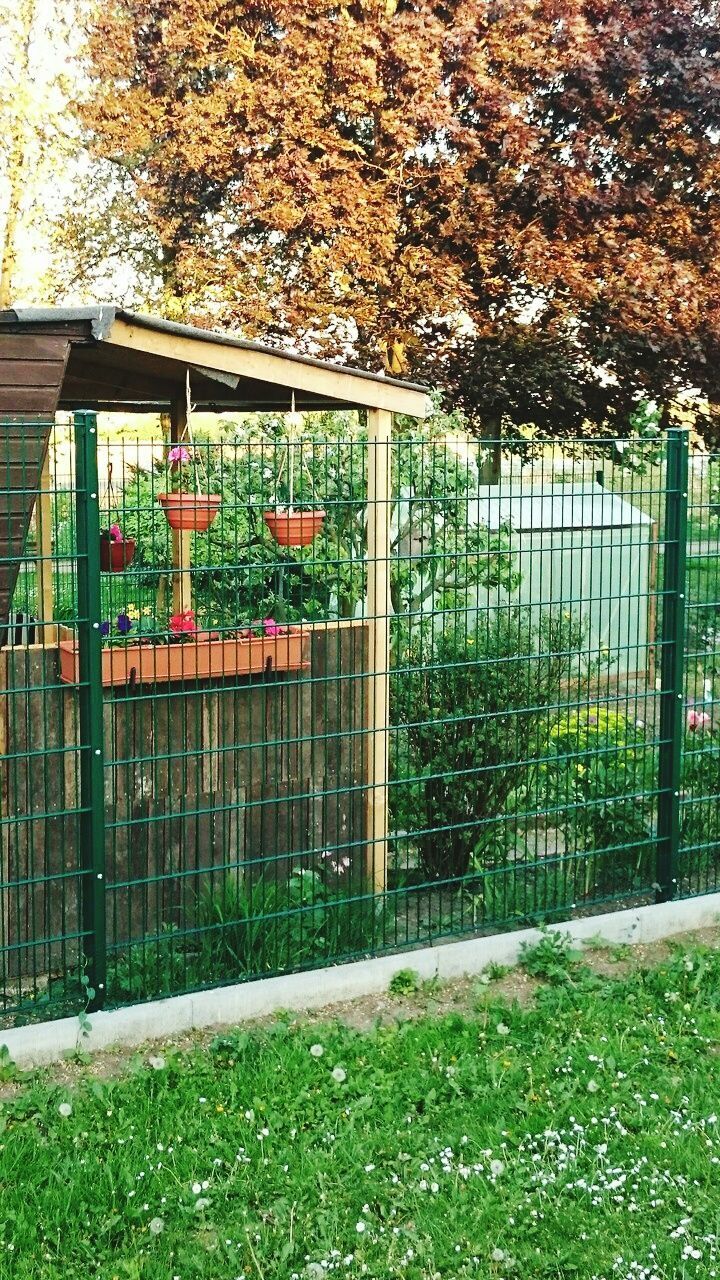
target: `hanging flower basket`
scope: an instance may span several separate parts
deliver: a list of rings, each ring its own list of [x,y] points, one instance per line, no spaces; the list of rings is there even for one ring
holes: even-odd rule
[[[185,492],[172,492],[158,495],[158,500],[162,506],[167,520],[170,527],[177,530],[192,530],[202,533],[211,527],[218,513],[222,498],[218,495],[204,495]]]
[[[194,448],[189,450],[184,444],[177,444],[170,449],[166,460],[171,473],[181,484],[189,466],[192,482],[190,490],[180,487],[172,492],[159,494],[158,498],[170,527],[177,530],[191,530],[204,533],[213,524],[221,504],[221,496],[201,493],[200,471],[207,482],[207,474]],[[188,422],[191,408],[188,382]]]
[[[322,530],[326,515],[324,509],[309,509],[303,510],[278,508],[273,511],[265,511],[263,514],[266,525],[277,543],[282,546],[299,547],[310,545]]]
[[[101,571],[114,573],[121,572],[132,563],[136,548],[136,543],[134,539],[124,537],[118,524],[113,524],[108,530],[101,532],[99,549],[100,567]]]

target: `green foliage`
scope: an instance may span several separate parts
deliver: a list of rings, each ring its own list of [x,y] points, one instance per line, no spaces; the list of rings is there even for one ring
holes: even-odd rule
[[[695,732],[687,732],[685,737],[682,775],[681,846],[686,851],[682,871],[692,878],[700,868],[716,870],[720,862],[720,730],[699,729]]]
[[[388,990],[391,995],[400,996],[405,996],[414,994],[419,990],[421,985],[418,973],[414,969],[406,968],[397,971],[392,977],[388,986]]]
[[[197,616],[212,625],[228,626],[270,615],[282,622],[356,616],[366,591],[366,434],[351,413],[306,414],[301,441],[289,445],[285,420],[279,415],[258,415],[226,428],[220,443],[201,440],[195,445],[210,491],[222,493],[221,512],[207,533],[191,535],[192,580]],[[462,431],[459,420],[439,413],[412,436],[401,437],[392,453],[393,485],[391,592],[395,613],[414,613],[432,606],[451,590],[460,594],[476,586],[512,585],[517,581],[505,531],[491,532],[470,522],[468,512],[479,483],[478,461],[472,448],[454,447],[438,439],[444,430]],[[136,539],[137,549],[126,589],[144,598],[160,589],[168,600],[172,538],[156,497],[178,481],[160,458],[151,471],[128,469],[116,513],[126,535]],[[322,505],[327,514],[323,530],[309,548],[278,547],[264,524],[263,511],[288,502],[288,469],[293,456],[295,505]]]
[[[579,887],[586,896],[593,887],[626,887],[646,881],[652,864],[657,755],[642,723],[632,723],[613,707],[593,705],[569,711],[553,724],[536,781],[551,820],[564,834],[567,847],[595,856],[585,862],[585,884]]]
[[[520,951],[520,964],[529,975],[554,984],[569,982],[572,968],[578,960],[580,953],[572,948],[572,940],[569,934],[545,929],[540,940],[534,944],[522,943]]]
[[[382,909],[372,897],[352,894],[350,885],[333,886],[322,872],[299,868],[284,881],[259,878],[254,881],[229,874],[219,886],[208,889],[201,896],[198,914],[201,948],[200,968],[205,981],[308,966],[324,959],[361,952],[373,946],[382,934]]]
[[[442,629],[425,620],[411,629],[399,628],[398,661],[391,678],[392,722],[402,728],[393,737],[391,804],[394,827],[420,830],[419,847],[422,870],[431,879],[452,879],[465,876],[469,869],[484,870],[503,856],[508,824],[494,821],[502,815],[509,797],[525,784],[546,741],[549,711],[556,703],[563,684],[582,669],[582,629],[573,619],[547,612],[537,617],[529,609],[508,607],[476,614],[451,615]]]
[[[192,984],[192,977],[199,978],[199,970],[189,968],[193,957],[188,957],[175,928],[167,925],[158,938],[139,942],[125,950],[110,954],[108,968],[108,994],[111,1002],[134,1002],[174,993]]]
[[[7,1083],[18,1078],[19,1074],[19,1070],[16,1064],[12,1058],[6,1044],[0,1044],[0,1083]]]
[[[519,925],[536,925],[568,918],[582,888],[582,868],[577,859],[558,861],[552,858],[530,861],[527,851],[508,835],[504,843],[499,841],[495,866],[469,881],[465,888],[478,925],[488,926],[515,927]]]
[[[384,935],[385,907],[372,896],[353,892],[348,884],[331,883],[331,874],[300,868],[283,880],[260,877],[254,880],[230,872],[200,893],[194,923],[186,930],[166,925],[158,939],[141,942],[118,954],[111,969],[110,994],[113,1000],[135,1000],[273,972],[292,970],[375,949]]]

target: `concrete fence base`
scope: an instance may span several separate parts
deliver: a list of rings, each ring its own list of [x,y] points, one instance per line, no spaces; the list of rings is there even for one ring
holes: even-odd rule
[[[90,1033],[83,1037],[76,1017],[0,1031],[0,1043],[6,1045],[13,1062],[25,1069],[61,1060],[78,1049],[91,1053],[112,1048],[129,1048],[199,1029],[232,1025],[267,1016],[282,1010],[309,1011],[343,1001],[386,991],[392,976],[400,969],[412,968],[423,979],[438,977],[442,979],[478,974],[490,964],[515,964],[523,944],[536,942],[541,936],[539,929],[530,928],[339,965],[334,967],[252,981],[91,1015]],[[579,943],[598,936],[610,944],[645,944],[688,931],[715,925],[720,917],[720,892],[706,896],[599,915],[550,926],[551,930],[568,934]]]

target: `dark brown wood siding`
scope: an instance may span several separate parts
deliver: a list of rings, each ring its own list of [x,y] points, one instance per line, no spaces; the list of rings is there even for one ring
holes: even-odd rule
[[[67,335],[19,334],[0,334],[0,629],[7,620],[19,569],[19,561],[23,554],[53,420],[58,404],[70,346]]]
[[[330,624],[311,630],[309,670],[280,679],[255,677],[232,684],[212,680],[179,696],[177,686],[132,690],[104,689],[107,925],[109,945],[122,950],[169,927],[192,928],[202,894],[221,888],[229,873],[283,885],[293,868],[322,868],[327,884],[351,897],[362,892],[367,769],[365,733],[368,651],[367,624]],[[0,990],[23,974],[69,973],[77,963],[82,881],[87,878],[81,844],[77,688],[59,683],[57,649],[33,646],[0,653]]]
[[[0,416],[12,418],[24,414],[53,416],[56,412],[69,351],[70,342],[67,336],[30,333],[16,334],[0,334]]]

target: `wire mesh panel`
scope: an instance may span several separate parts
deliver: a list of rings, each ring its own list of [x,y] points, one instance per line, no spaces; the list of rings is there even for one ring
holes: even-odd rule
[[[680,816],[681,852],[678,869],[679,890],[684,894],[692,894],[718,888],[720,872],[720,659],[720,456],[702,452],[690,458],[688,494],[689,498],[686,566],[684,732]]]
[[[448,439],[397,442],[392,699],[391,787],[392,877],[398,908],[395,926],[398,943],[584,911],[617,898],[647,899],[655,885],[659,734],[658,679],[658,562],[662,560],[663,454],[656,442],[619,455],[613,442],[528,441],[497,448]],[[499,474],[487,475],[487,458],[501,457]]]
[[[294,438],[280,420],[227,425],[209,437],[200,431],[149,438],[132,451],[103,440],[99,468],[104,484],[102,533],[120,563],[103,576],[103,605],[106,765],[106,853],[109,999],[121,1001],[310,965],[374,948],[376,903],[365,879],[365,731],[368,644],[363,608],[366,591],[366,446],[359,430],[354,439],[324,435],[322,420]]]
[[[523,439],[493,443],[427,429],[390,437],[390,415],[318,414],[188,420],[178,411],[166,421],[140,420],[133,436],[87,413],[68,423],[5,423],[0,574],[1,959],[6,1018],[139,1000],[468,934],[717,888],[720,796],[717,689],[719,459],[690,453],[685,432],[629,442]]]
[[[78,706],[59,679],[57,659],[58,618],[77,618],[76,497],[72,425],[34,418],[0,423],[0,798],[0,963],[3,1012],[27,1017],[41,1015],[51,1007],[61,1011],[77,1008],[82,995],[84,940],[81,910],[82,868],[80,831],[82,820]]]

